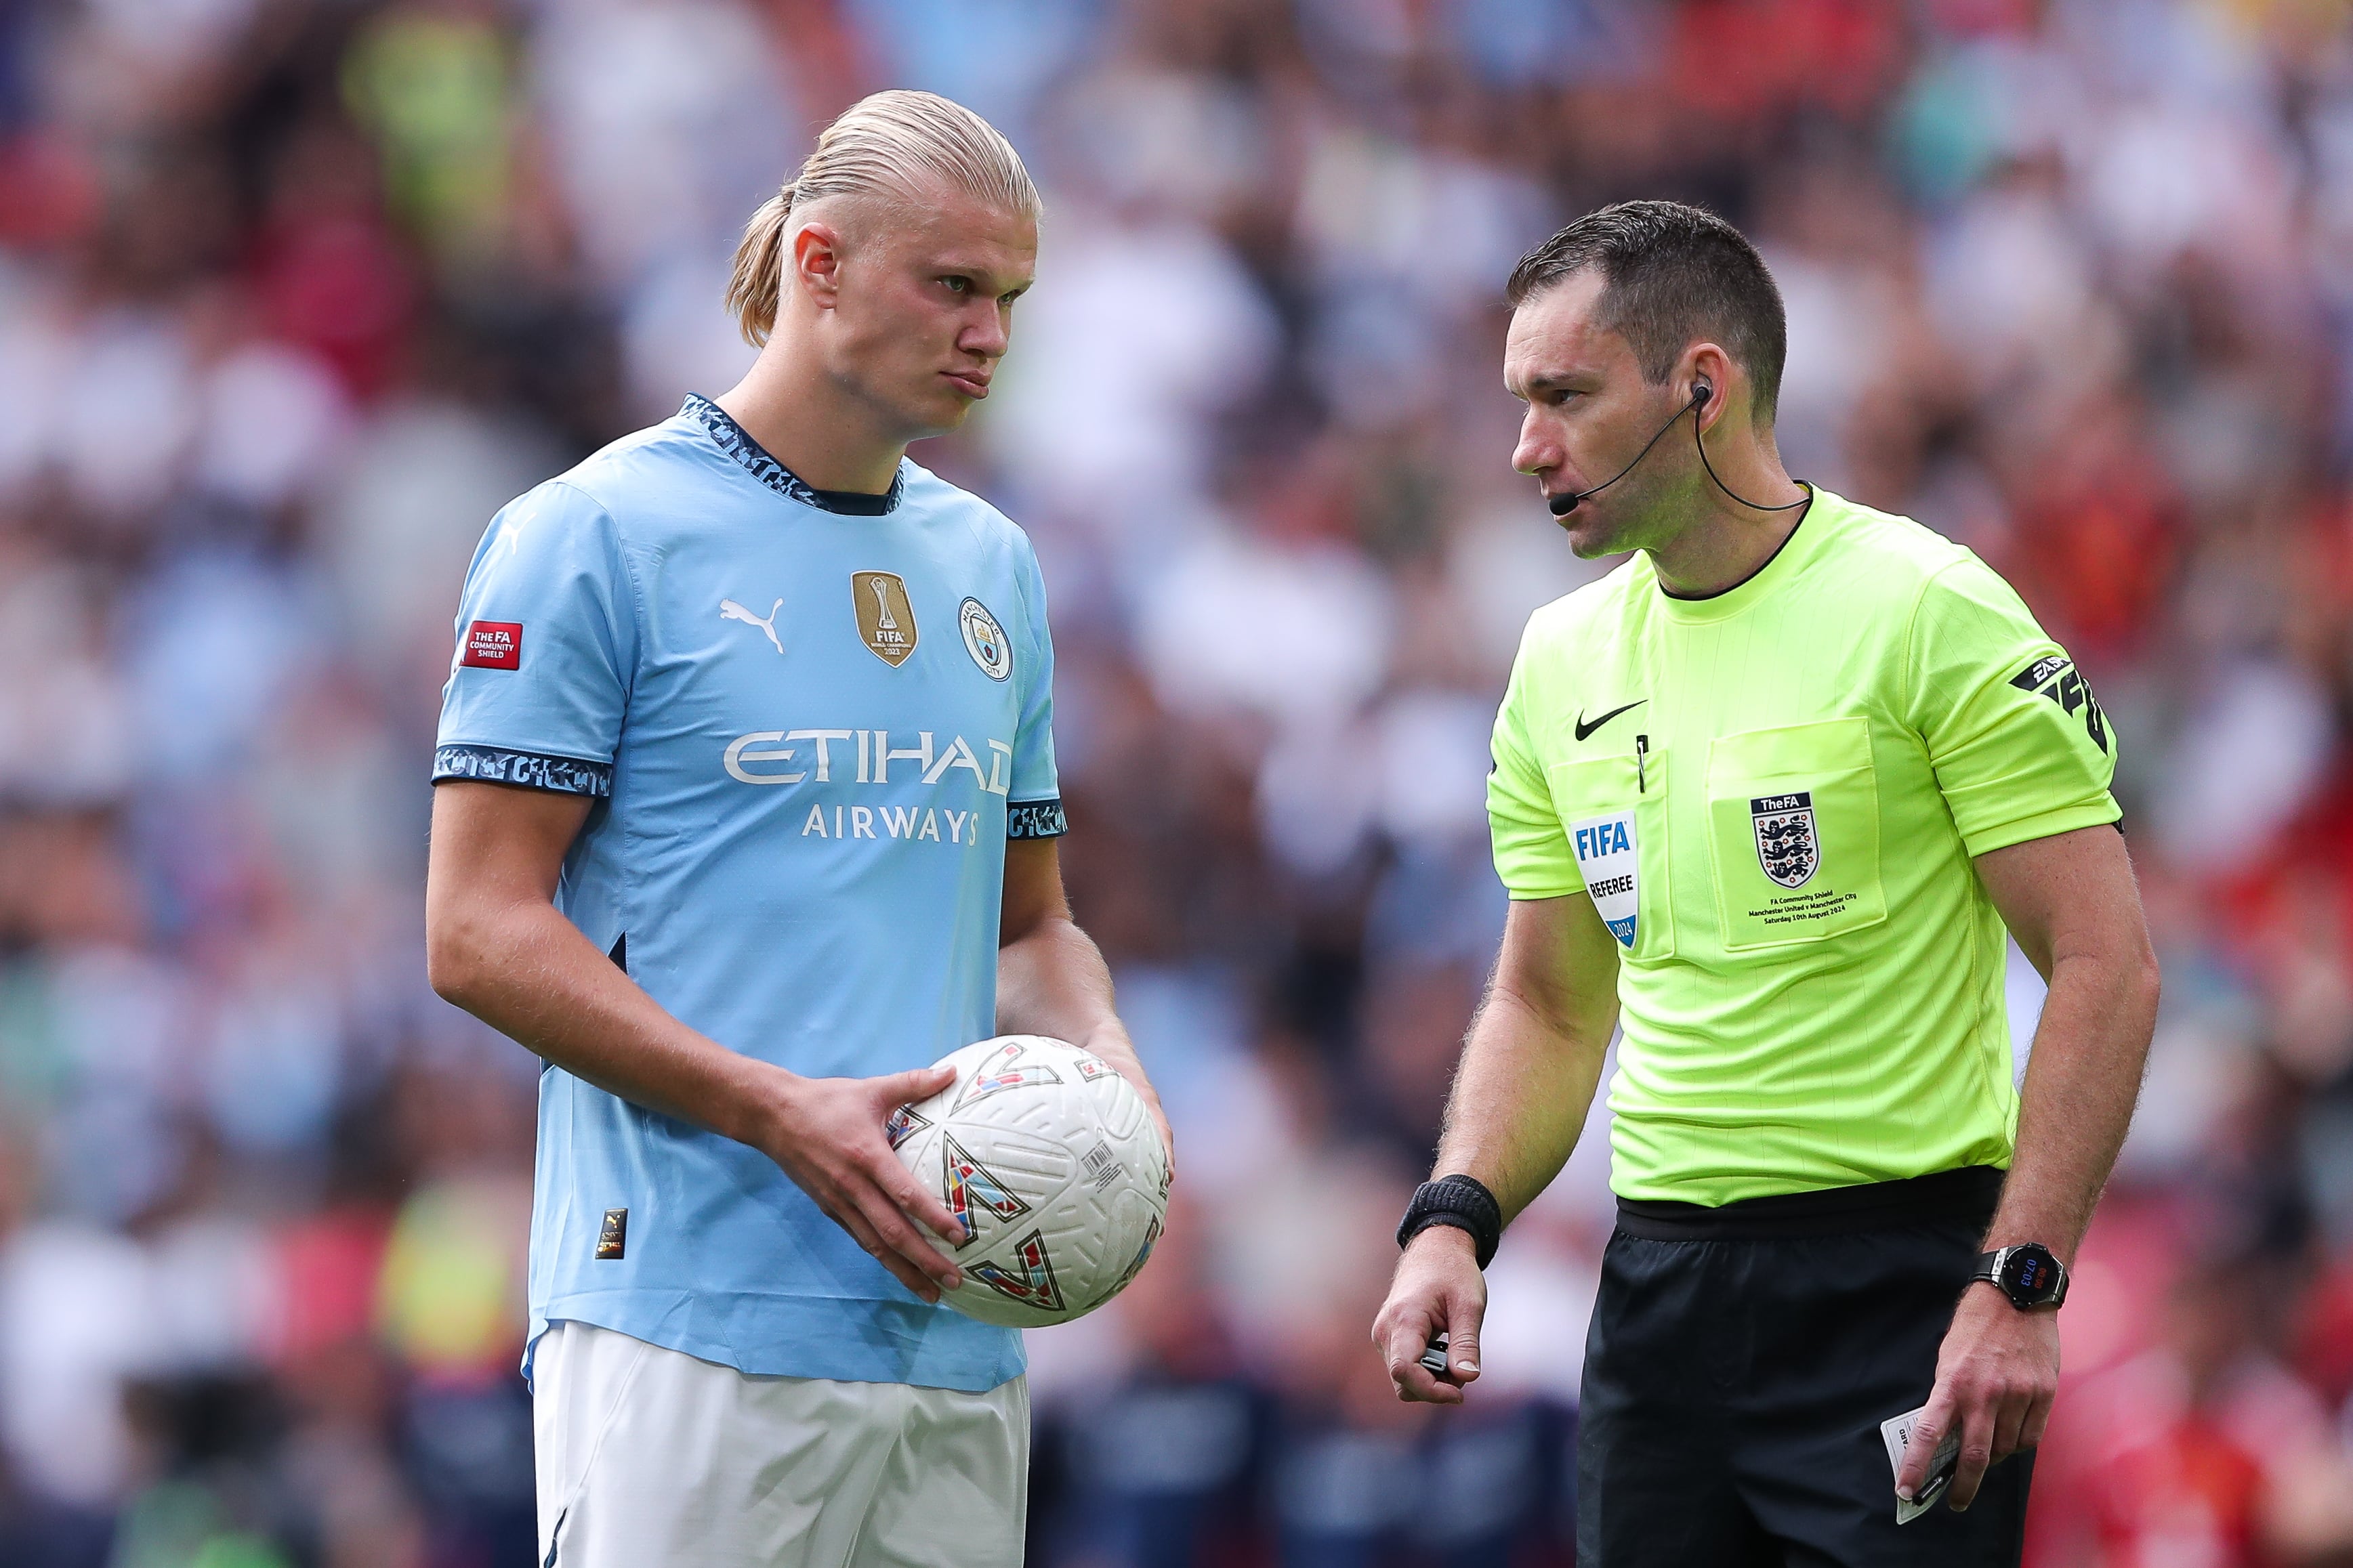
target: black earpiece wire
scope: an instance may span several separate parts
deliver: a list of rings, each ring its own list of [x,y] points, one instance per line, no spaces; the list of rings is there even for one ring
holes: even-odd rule
[[[1811,490],[1795,501],[1772,506],[1751,502],[1730,489],[1714,469],[1705,451],[1697,415],[1713,396],[1713,384],[1700,379],[1686,405],[1665,422],[1629,463],[1609,479],[1588,489],[1552,499],[1546,505],[1556,517],[1569,515],[1584,500],[1607,489],[1630,474],[1683,415],[1692,413],[1695,445],[1707,477],[1726,495],[1742,505],[1760,511],[1772,512],[1804,506],[1813,498]]]
[[[1769,505],[1749,501],[1732,490],[1715,471],[1705,451],[1698,418],[1694,416],[1694,444],[1704,468],[1711,480],[1727,496],[1742,505],[1759,511],[1773,512],[1805,506],[1812,498],[1812,489],[1792,502]],[[1702,410],[1713,394],[1712,384],[1702,381],[1696,384],[1694,408]]]

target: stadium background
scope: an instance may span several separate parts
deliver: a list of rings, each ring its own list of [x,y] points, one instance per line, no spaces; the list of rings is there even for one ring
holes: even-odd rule
[[[1601,200],[1664,194],[1715,205],[1761,241],[1790,306],[1780,440],[1795,471],[1962,538],[2008,574],[2091,675],[2124,740],[2120,782],[2168,984],[2146,1100],[2065,1317],[2069,1386],[2039,1476],[2034,1563],[2222,1565],[2342,1561],[2353,1533],[2353,29],[2340,3],[1626,0],[4,0],[0,52],[0,1568],[520,1568],[532,1560],[528,1405],[515,1376],[533,1061],[429,996],[418,952],[426,762],[461,563],[500,501],[745,363],[718,304],[736,228],[831,113],[874,86],[923,85],[973,104],[1014,136],[1050,195],[1041,273],[998,390],[965,435],[917,456],[1004,504],[1037,539],[1055,605],[1071,883],[1184,1141],[1179,1215],[1161,1257],[1114,1310],[1032,1340],[1039,1423],[1034,1562],[1050,1565],[1566,1563],[1577,1350],[1608,1208],[1598,1137],[1503,1250],[1478,1409],[1447,1417],[1394,1404],[1365,1336],[1503,905],[1483,854],[1484,732],[1525,613],[1587,577],[1507,464],[1515,411],[1498,385],[1499,281],[1522,246]]]

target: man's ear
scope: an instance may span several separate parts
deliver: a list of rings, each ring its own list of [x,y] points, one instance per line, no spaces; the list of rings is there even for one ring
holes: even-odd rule
[[[811,221],[797,230],[791,237],[792,272],[802,289],[820,309],[832,309],[839,295],[842,249],[841,233],[832,225],[820,221]]]
[[[1710,427],[1722,418],[1736,398],[1746,393],[1745,383],[1740,380],[1738,367],[1723,347],[1712,342],[1703,342],[1686,353],[1683,385],[1689,387],[1703,380],[1714,389],[1714,395],[1702,415],[1703,426]]]

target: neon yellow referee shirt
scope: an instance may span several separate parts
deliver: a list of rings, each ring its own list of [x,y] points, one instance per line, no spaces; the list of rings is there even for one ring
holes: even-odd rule
[[[1589,893],[1620,946],[1621,1046],[1611,1091],[1613,1189],[1622,1197],[1718,1205],[1755,1196],[1905,1178],[1968,1164],[2009,1166],[2018,1112],[2004,994],[2005,929],[1973,870],[1974,855],[2120,817],[2110,790],[2116,738],[2073,664],[2006,584],[1971,552],[1917,524],[1820,492],[1780,552],[1746,584],[1704,600],[1665,595],[1646,555],[1535,613],[1527,626],[1494,731],[1489,803],[1496,867],[1514,900]]]

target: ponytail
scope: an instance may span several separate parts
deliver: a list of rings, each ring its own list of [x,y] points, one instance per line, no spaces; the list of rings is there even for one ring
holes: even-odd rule
[[[796,185],[790,182],[757,209],[748,223],[735,256],[733,273],[725,297],[726,306],[737,320],[743,338],[754,348],[765,345],[774,327],[779,303],[785,238]]]

